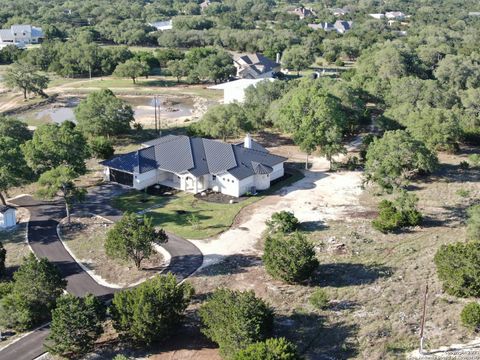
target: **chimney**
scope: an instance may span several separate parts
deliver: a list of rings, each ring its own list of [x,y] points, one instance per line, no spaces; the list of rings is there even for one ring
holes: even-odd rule
[[[252,147],[252,137],[251,139],[250,134],[247,133],[244,140],[244,148],[246,148],[251,149]]]
[[[276,63],[279,64],[280,64],[280,52],[277,52],[276,57]]]

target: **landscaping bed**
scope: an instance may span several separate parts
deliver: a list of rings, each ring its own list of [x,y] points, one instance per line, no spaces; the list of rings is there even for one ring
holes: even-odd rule
[[[234,222],[237,215],[243,208],[288,185],[303,178],[303,173],[295,171],[283,181],[277,182],[269,189],[255,196],[248,197],[241,202],[229,203],[204,202],[202,197],[198,198],[192,194],[184,192],[179,192],[170,196],[160,196],[150,195],[140,191],[132,191],[113,199],[113,206],[123,211],[128,211],[137,213],[144,212],[153,219],[155,225],[184,238],[191,239],[203,239],[210,238],[219,234],[230,228]]]
[[[127,286],[146,279],[162,270],[164,266],[164,260],[162,255],[155,251],[151,258],[143,261],[141,270],[137,270],[133,263],[134,262],[115,259],[111,259],[105,254],[104,244],[107,232],[111,228],[112,223],[99,217],[88,215],[72,217],[70,225],[63,221],[60,226],[60,230],[63,242],[81,263],[108,283],[115,284],[122,286]]]

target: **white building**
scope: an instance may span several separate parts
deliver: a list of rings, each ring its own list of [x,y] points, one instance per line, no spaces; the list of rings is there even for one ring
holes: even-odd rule
[[[160,21],[147,24],[151,26],[155,28],[156,28],[157,31],[162,31],[171,30],[173,27],[172,20],[167,20],[169,21]]]
[[[29,25],[12,25],[10,29],[0,29],[0,46],[4,47],[8,45],[15,45],[18,47],[23,47],[30,44],[36,44],[42,41],[44,37],[42,29],[40,28]]]
[[[335,31],[340,34],[344,34],[345,33],[351,29],[353,25],[353,21],[348,21],[338,20],[334,23],[322,22],[318,24],[308,24],[308,27],[315,30],[323,30],[327,32],[331,31]]]
[[[235,103],[233,102],[243,103],[245,99],[245,90],[251,86],[256,87],[258,83],[265,81],[276,81],[272,78],[268,78],[266,79],[241,79],[212,86],[209,87],[209,89],[218,90],[223,90],[224,94],[224,104]]]
[[[248,135],[242,143],[236,144],[230,144],[214,140],[181,136],[167,135],[143,144],[141,149],[127,154],[116,156],[101,163],[105,168],[105,176],[106,180],[129,186],[137,190],[141,190],[153,185],[158,184],[193,193],[197,193],[210,189],[234,197],[238,197],[248,192],[254,193],[258,190],[265,190],[269,188],[272,181],[284,176],[284,162],[288,159],[272,154]]]
[[[391,12],[387,12],[385,13],[385,17],[390,20],[402,20],[406,18],[406,16],[403,12],[397,11],[393,11]]]
[[[385,18],[385,14],[381,13],[372,13],[374,14],[369,14],[369,16],[375,19],[381,19]]]
[[[16,210],[14,207],[8,206],[0,205],[0,228],[7,228],[12,227],[16,225]]]

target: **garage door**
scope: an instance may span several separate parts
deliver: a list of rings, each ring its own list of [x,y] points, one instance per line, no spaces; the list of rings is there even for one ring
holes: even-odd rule
[[[133,174],[113,169],[110,169],[110,181],[129,186],[133,187]]]

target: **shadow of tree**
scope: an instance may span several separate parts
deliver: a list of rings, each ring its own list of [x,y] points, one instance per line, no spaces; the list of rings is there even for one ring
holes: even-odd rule
[[[302,313],[296,312],[289,316],[276,316],[275,321],[275,335],[285,337],[296,344],[300,354],[309,359],[348,359],[354,357],[358,352],[356,345],[350,339],[355,337],[358,330],[357,326],[340,322],[326,325],[326,317],[315,313]]]
[[[333,263],[331,264],[321,264],[315,273],[311,281],[312,285],[338,287],[367,284],[374,283],[377,279],[389,277],[393,274],[393,268],[384,265],[374,264],[369,265],[357,263]]]
[[[254,255],[234,254],[236,255],[225,256],[220,262],[206,267],[202,269],[194,275],[198,277],[207,276],[213,276],[228,275],[246,272],[249,267],[257,266],[261,265],[261,257]],[[210,255],[204,256],[204,260],[207,265],[211,260],[217,260],[221,255]]]

